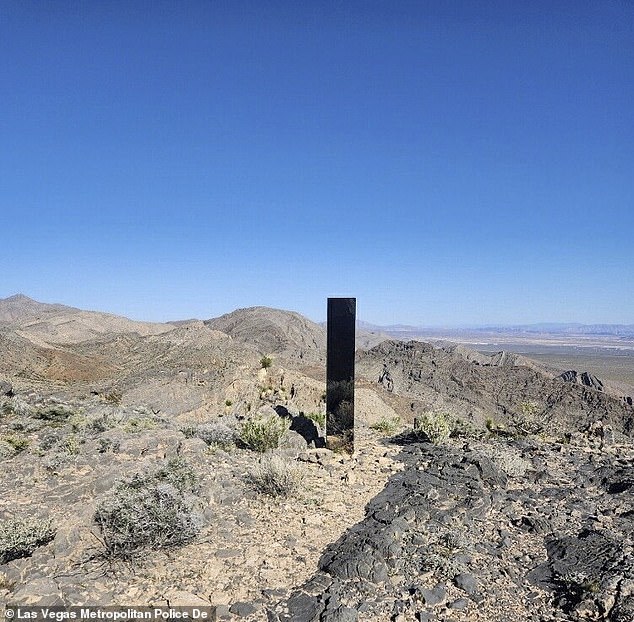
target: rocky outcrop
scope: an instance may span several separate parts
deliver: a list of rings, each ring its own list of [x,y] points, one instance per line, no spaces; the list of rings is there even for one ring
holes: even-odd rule
[[[9,382],[4,380],[0,380],[0,396],[6,396],[10,397],[13,396],[13,385]]]
[[[594,389],[598,391],[604,391],[604,385],[602,381],[594,375],[588,372],[583,372],[580,374],[574,370],[568,370],[559,375],[558,377],[565,382],[576,384],[580,384]]]
[[[207,326],[226,333],[239,342],[251,344],[263,355],[277,354],[286,360],[300,364],[307,365],[325,361],[326,335],[324,328],[297,313],[264,307],[253,307],[235,311],[205,322]]]
[[[429,410],[442,411],[471,420],[482,427],[488,418],[507,425],[520,417],[526,404],[531,404],[543,422],[552,432],[567,433],[584,430],[599,419],[612,427],[617,434],[633,435],[634,431],[634,410],[626,402],[596,388],[600,381],[587,374],[586,383],[565,382],[546,373],[520,364],[511,364],[511,359],[496,360],[497,364],[483,364],[483,359],[471,360],[461,348],[435,348],[430,344],[413,341],[409,342],[387,341],[368,351],[358,353],[356,367],[358,376],[373,383],[403,418],[410,418]]]
[[[366,507],[366,518],[327,548],[321,558],[319,573],[269,611],[269,620],[321,622],[340,620],[441,620],[453,612],[468,616],[469,621],[495,622],[508,619],[508,611],[514,611],[520,620],[597,620],[623,622],[631,619],[634,579],[632,498],[628,491],[632,483],[630,467],[623,469],[618,465],[634,458],[631,445],[607,452],[594,448],[522,442],[502,443],[494,447],[478,444],[461,448],[416,444],[405,447],[400,456],[407,468],[391,478],[385,490]],[[517,468],[520,460],[526,461],[525,468]]]

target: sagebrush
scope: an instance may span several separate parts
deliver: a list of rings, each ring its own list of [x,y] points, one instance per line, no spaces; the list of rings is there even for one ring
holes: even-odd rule
[[[451,418],[446,414],[438,412],[427,412],[422,414],[415,419],[414,434],[422,439],[435,444],[441,444],[447,441],[453,430],[453,426]]]
[[[247,480],[257,491],[276,497],[288,497],[294,495],[300,490],[303,477],[303,469],[295,462],[287,460],[276,454],[269,454],[262,457],[258,465],[251,470],[247,475]]]
[[[131,560],[135,558],[146,548],[161,549],[182,545],[194,539],[202,526],[202,519],[194,509],[196,501],[197,479],[190,466],[183,459],[172,459],[162,468],[150,475],[139,475],[120,483],[110,495],[98,505],[94,519],[100,527],[106,555],[110,557]]]
[[[5,564],[13,560],[31,556],[37,548],[46,544],[54,539],[56,531],[51,525],[51,521],[30,517],[18,517],[13,519],[0,520],[0,564]]]
[[[240,430],[239,439],[242,444],[248,448],[262,453],[268,450],[279,448],[280,443],[286,434],[290,426],[290,421],[277,415],[272,415],[265,418],[254,418],[245,422]]]

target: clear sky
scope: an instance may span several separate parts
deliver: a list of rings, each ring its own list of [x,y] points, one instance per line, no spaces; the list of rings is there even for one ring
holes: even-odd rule
[[[634,323],[634,4],[628,0],[498,1],[182,1],[0,1],[0,298],[21,292],[38,299],[151,320],[210,318],[240,307],[263,305],[296,310],[315,320],[325,320],[327,295],[355,295],[361,319],[382,324],[401,322],[428,326],[551,321]]]

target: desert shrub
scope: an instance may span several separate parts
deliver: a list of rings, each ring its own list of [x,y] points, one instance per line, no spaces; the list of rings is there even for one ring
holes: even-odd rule
[[[271,367],[272,363],[272,358],[267,356],[263,356],[260,361],[261,368],[263,369],[267,369]]]
[[[105,401],[111,404],[116,405],[121,404],[122,398],[122,394],[119,392],[114,390],[107,393],[103,396]]]
[[[35,549],[48,543],[55,537],[56,530],[52,528],[50,521],[34,518],[14,518],[12,519],[0,520],[0,564],[5,564],[13,560],[31,556]]]
[[[75,434],[70,435],[61,442],[60,445],[61,450],[70,456],[74,456],[79,454],[80,450],[81,441]]]
[[[502,445],[496,446],[487,446],[480,449],[481,453],[489,457],[494,464],[498,468],[509,476],[514,477],[522,477],[531,466],[531,463],[522,457],[520,453],[510,447]]]
[[[254,418],[245,422],[240,430],[239,437],[240,442],[249,449],[260,452],[278,448],[280,443],[290,426],[290,421],[275,415],[269,417],[265,418]]]
[[[464,570],[463,566],[457,562],[453,558],[441,553],[436,549],[429,552],[422,560],[422,570],[433,572],[438,579],[445,581],[450,581]]]
[[[87,419],[84,428],[85,432],[89,434],[99,434],[115,427],[121,422],[107,412]]]
[[[13,448],[16,453],[23,451],[29,446],[30,442],[26,437],[15,434],[8,434],[1,437],[1,440]]]
[[[453,428],[452,423],[449,417],[443,413],[437,412],[426,412],[416,418],[414,425],[414,435],[434,444],[442,444],[449,438]]]
[[[533,435],[541,433],[544,429],[545,422],[543,417],[539,412],[539,407],[537,403],[529,401],[519,403],[518,410],[509,422],[509,426],[516,435],[521,437]]]
[[[109,452],[116,453],[120,450],[120,440],[114,440],[111,438],[99,438],[97,441],[97,451],[100,453],[105,453]]]
[[[371,425],[370,424],[370,428],[376,431],[386,435],[394,435],[401,425],[401,421],[399,417],[395,417],[391,418],[384,417],[377,422]]]
[[[58,424],[65,423],[74,413],[62,405],[58,404],[52,404],[54,405],[45,406],[38,408],[33,412],[33,417],[53,424]]]
[[[61,435],[56,431],[52,431],[43,435],[40,440],[39,447],[41,451],[47,451],[57,445],[61,439]]]
[[[195,493],[198,489],[198,479],[191,466],[184,458],[176,457],[168,460],[166,464],[159,469],[152,477],[158,482],[165,482],[174,486],[182,493]]]
[[[461,418],[455,418],[452,422],[452,429],[450,435],[453,438],[480,439],[485,435],[485,431],[483,429],[479,428],[469,421]]]
[[[265,494],[276,497],[288,497],[296,494],[300,489],[303,478],[303,471],[299,465],[295,462],[289,461],[276,454],[269,454],[262,457],[258,465],[253,468],[247,475],[247,482],[258,491]]]
[[[313,412],[303,415],[313,421],[322,431],[325,427],[326,421],[326,417],[325,413],[319,412]]]
[[[122,423],[120,427],[124,432],[133,433],[154,429],[157,427],[157,421],[151,417],[143,416],[138,417],[131,417]]]
[[[28,416],[33,413],[33,409],[31,405],[22,399],[16,396],[7,398],[3,398],[0,407],[0,414],[4,416],[16,415],[19,416]]]
[[[106,555],[110,557],[131,560],[146,548],[163,549],[185,544],[195,538],[202,524],[201,518],[193,509],[195,498],[192,493],[196,491],[197,479],[190,466],[183,459],[173,459],[152,475],[137,475],[119,484],[110,495],[99,504],[95,513],[95,520],[101,530]]]
[[[224,424],[220,423],[197,424],[193,429],[192,436],[200,439],[204,441],[209,445],[218,447],[227,448],[235,444],[237,436],[235,430]]]
[[[13,447],[1,439],[0,440],[0,460],[10,459],[16,455],[16,453]]]

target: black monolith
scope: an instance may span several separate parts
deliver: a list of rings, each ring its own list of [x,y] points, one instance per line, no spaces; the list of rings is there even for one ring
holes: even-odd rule
[[[327,323],[327,393],[326,442],[329,449],[342,449],[350,453],[354,451],[354,380],[355,346],[356,298],[328,298]]]

